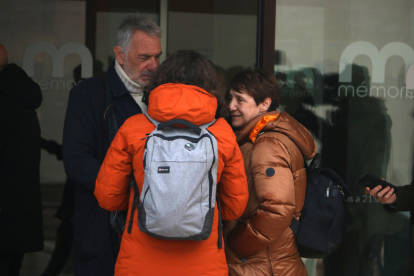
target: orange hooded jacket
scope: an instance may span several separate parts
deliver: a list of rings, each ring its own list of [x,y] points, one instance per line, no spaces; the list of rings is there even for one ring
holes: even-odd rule
[[[140,231],[138,227],[137,214],[135,209],[131,233],[124,232],[115,270],[115,275],[228,275],[228,271],[224,249],[218,249],[218,212],[216,207],[211,235],[206,241],[177,241],[154,238]],[[119,130],[111,145],[98,175],[94,193],[101,207],[107,210],[112,211],[129,209],[127,222],[129,222],[130,210],[133,199],[133,190],[128,187],[132,171],[141,194],[144,178],[143,157],[146,134],[152,132],[155,127],[142,113],[128,119]],[[243,159],[232,130],[224,119],[219,119],[207,129],[217,138],[219,161],[217,181],[218,181],[217,191],[221,205],[221,212],[223,220],[234,220],[241,216],[246,206],[248,198],[248,191]],[[199,87],[181,84],[164,84],[153,90],[150,95],[149,100],[148,115],[158,121],[163,122],[174,119],[185,119],[197,125],[208,123],[214,119],[217,106],[217,101],[215,97]]]

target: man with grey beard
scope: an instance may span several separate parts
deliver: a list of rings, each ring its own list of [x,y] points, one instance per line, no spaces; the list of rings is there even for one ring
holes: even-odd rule
[[[155,23],[147,18],[135,15],[125,19],[118,29],[116,35],[115,62],[104,75],[82,81],[71,90],[69,98],[64,128],[63,141],[63,159],[66,173],[69,179],[75,183],[75,203],[73,223],[74,229],[74,263],[76,275],[114,275],[114,269],[118,251],[118,235],[112,228],[110,224],[111,213],[101,208],[94,196],[95,181],[104,158],[111,142],[118,130],[129,117],[146,111],[147,107],[142,101],[142,90],[150,81],[151,77],[157,68],[162,51],[160,42],[161,30]]]

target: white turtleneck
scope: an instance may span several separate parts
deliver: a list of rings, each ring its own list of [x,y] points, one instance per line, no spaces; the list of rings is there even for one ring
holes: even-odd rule
[[[137,83],[131,80],[129,77],[122,68],[116,59],[115,60],[115,69],[118,75],[128,91],[132,94],[131,95],[140,107],[143,113],[147,111],[147,107],[142,101],[143,94],[142,87]]]

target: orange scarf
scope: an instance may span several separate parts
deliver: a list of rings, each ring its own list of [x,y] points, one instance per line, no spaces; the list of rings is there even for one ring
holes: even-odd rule
[[[271,115],[265,116],[259,121],[256,124],[249,135],[249,139],[253,144],[257,138],[258,135],[266,124],[269,122],[276,120],[278,118],[279,114],[275,114],[277,115]]]

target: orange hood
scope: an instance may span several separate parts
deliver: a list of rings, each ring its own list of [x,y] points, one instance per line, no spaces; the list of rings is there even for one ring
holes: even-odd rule
[[[216,97],[199,87],[191,85],[173,83],[169,83],[160,86],[151,91],[149,98],[149,103],[147,112],[150,117],[158,121],[163,122],[175,119],[183,119],[191,122],[196,125],[201,125],[210,122],[214,120],[217,107],[217,101]]]

